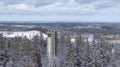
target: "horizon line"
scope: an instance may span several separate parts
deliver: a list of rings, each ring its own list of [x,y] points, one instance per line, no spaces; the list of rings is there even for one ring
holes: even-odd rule
[[[19,21],[13,20],[6,20],[4,21],[0,21],[1,24],[1,22],[5,23],[3,22],[8,23],[12,23],[10,22],[15,23],[20,23],[18,22],[23,23],[35,23],[33,22],[42,23],[120,23],[120,22],[111,22],[107,21],[109,22],[105,21],[28,21],[24,20],[26,21],[21,21],[17,20]]]

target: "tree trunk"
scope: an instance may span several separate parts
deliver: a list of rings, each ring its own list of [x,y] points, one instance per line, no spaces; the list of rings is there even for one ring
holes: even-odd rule
[[[6,62],[4,62],[3,65],[3,67],[6,67]]]

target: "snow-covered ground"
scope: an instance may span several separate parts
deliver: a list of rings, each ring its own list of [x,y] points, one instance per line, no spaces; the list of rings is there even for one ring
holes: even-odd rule
[[[71,43],[75,43],[76,39],[75,38],[71,38]]]
[[[47,35],[43,33],[39,32],[41,31],[31,30],[33,31],[17,31],[19,32],[11,31],[0,31],[1,35],[2,33],[4,37],[11,37],[9,38],[18,37],[24,37],[25,36],[30,39],[34,37],[36,35],[40,36],[41,34],[44,38],[45,40],[47,37]]]
[[[14,27],[24,27],[28,28],[39,27],[36,25],[11,25]]]
[[[112,44],[120,44],[120,40],[105,40],[108,42]]]
[[[94,39],[94,35],[92,34],[81,34],[83,39],[85,40],[83,41],[87,41],[92,44],[92,43]]]

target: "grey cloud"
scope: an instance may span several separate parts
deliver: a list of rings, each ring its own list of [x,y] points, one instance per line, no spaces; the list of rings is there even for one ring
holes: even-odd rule
[[[100,5],[97,5],[95,9],[104,9],[113,7],[115,5],[108,4],[110,5],[101,4],[103,5],[98,4]]]
[[[66,3],[70,1],[71,0],[0,0],[0,2],[3,2],[5,4],[14,4],[25,3],[32,4],[36,6],[47,5],[57,2],[61,2]],[[76,2],[80,4],[87,4],[92,3],[97,1],[101,2],[102,1],[107,1],[116,2],[116,3],[120,2],[120,0],[73,0]],[[107,4],[106,3],[106,5],[107,5]],[[104,5],[103,4],[103,6],[104,6]]]
[[[3,3],[8,5],[6,6],[2,6],[6,8],[4,9],[0,9],[3,11],[0,11],[0,13],[5,14],[24,14],[22,15],[29,14],[27,15],[33,14],[34,16],[34,14],[38,15],[36,14],[41,15],[47,15],[49,14],[54,15],[58,15],[56,14],[61,15],[86,15],[90,14],[89,15],[95,14],[100,11],[99,10],[103,9],[101,10],[106,10],[106,8],[108,8],[116,6],[116,4],[119,4],[117,3],[116,2],[118,0],[113,1],[115,0],[75,0],[74,1],[72,0],[67,1],[69,0],[1,0],[2,3],[3,1]],[[66,5],[59,6],[57,5],[61,5],[58,3],[62,3],[66,4],[70,1],[74,4],[71,6],[64,6]],[[29,9],[22,10],[17,8],[23,7],[25,6],[25,7]],[[21,6],[19,5],[23,3],[27,5],[23,5]],[[76,5],[76,3],[73,2],[76,2],[78,3]],[[15,5],[13,8],[14,3]],[[17,6],[19,7],[14,7]],[[55,4],[56,3],[58,4]]]
[[[111,1],[105,1],[103,2],[102,2],[96,5],[96,9],[103,9],[110,8],[116,6],[116,3]]]
[[[10,4],[15,4],[24,3],[33,4],[38,6],[51,4],[55,2],[67,2],[69,0],[0,0],[0,2],[2,2],[7,5]]]
[[[5,4],[11,4],[20,3],[22,1],[20,0],[1,0],[1,2],[3,2]]]
[[[97,1],[95,0],[76,0],[76,2],[80,3],[84,3],[82,4],[87,3],[91,3]]]

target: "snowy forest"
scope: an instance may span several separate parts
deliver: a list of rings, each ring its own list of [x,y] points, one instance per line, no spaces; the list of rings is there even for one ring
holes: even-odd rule
[[[120,67],[120,0],[0,0],[0,67]]]
[[[80,34],[75,34],[78,35],[74,38],[77,39],[73,42],[71,42],[71,37],[72,35],[68,33],[61,33],[59,37],[57,43],[58,41],[57,48],[57,54],[55,60],[56,67],[118,67],[120,66],[119,62],[120,63],[120,44],[112,44],[108,42],[102,38],[98,35],[97,34],[92,42],[93,43],[89,43],[87,39],[85,41]],[[32,38],[33,39],[29,39],[26,37],[15,37],[13,38],[3,37],[2,33],[0,36],[0,66],[7,67],[48,67],[47,49],[47,43],[42,36],[37,36],[37,35]]]

